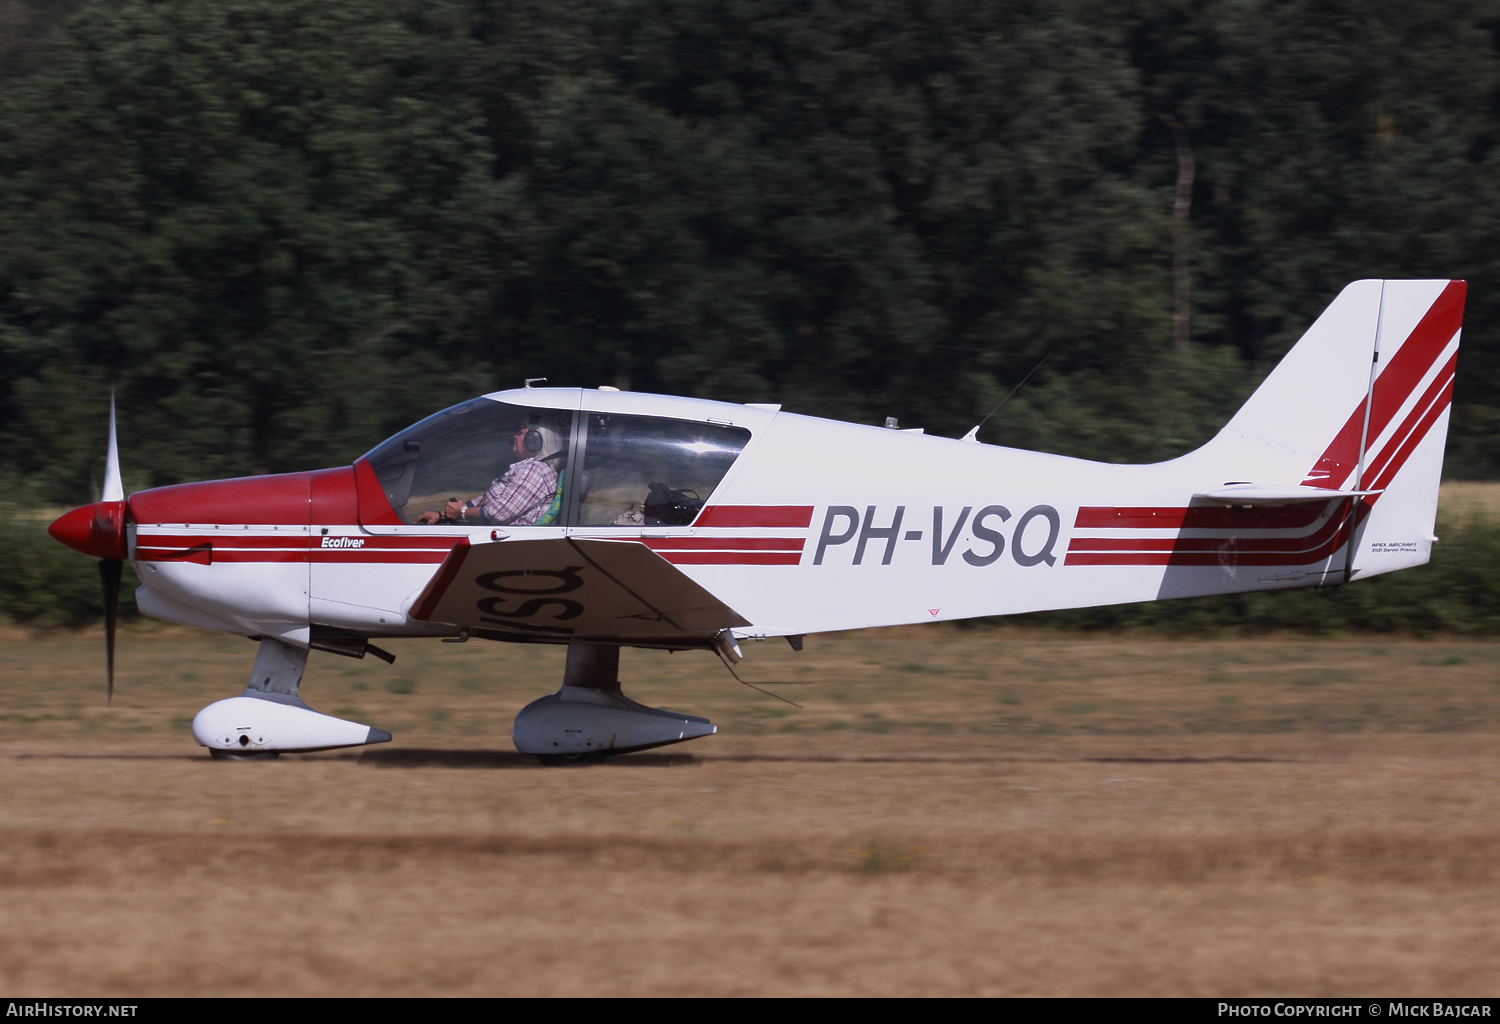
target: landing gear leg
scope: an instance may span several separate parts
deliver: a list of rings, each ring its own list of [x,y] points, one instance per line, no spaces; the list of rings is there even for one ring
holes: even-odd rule
[[[619,647],[573,640],[569,645],[563,685],[558,692],[535,700],[519,712],[511,735],[518,751],[538,756],[544,764],[591,763],[611,755],[652,748],[713,734],[718,730],[707,719],[665,711],[638,704],[623,695],[618,678]]]

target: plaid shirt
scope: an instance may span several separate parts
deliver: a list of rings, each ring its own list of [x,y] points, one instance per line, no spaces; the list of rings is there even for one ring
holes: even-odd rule
[[[558,474],[552,466],[533,458],[516,463],[482,495],[470,502],[468,506],[480,508],[486,524],[501,526],[533,526],[550,507],[558,485]]]

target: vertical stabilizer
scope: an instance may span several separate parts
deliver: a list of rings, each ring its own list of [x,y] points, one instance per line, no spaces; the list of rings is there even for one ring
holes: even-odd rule
[[[1430,551],[1466,289],[1463,280],[1371,280],[1352,283],[1340,294],[1218,436],[1201,451],[1226,473],[1263,485],[1380,492],[1360,499],[1347,569],[1354,575],[1369,575],[1427,562]]]
[[[1362,409],[1367,395],[1385,282],[1365,279],[1348,285],[1288,353],[1209,447],[1234,447],[1270,465],[1255,467],[1258,482],[1292,483],[1303,480],[1347,422],[1352,410]],[[1327,485],[1337,488],[1342,481]]]

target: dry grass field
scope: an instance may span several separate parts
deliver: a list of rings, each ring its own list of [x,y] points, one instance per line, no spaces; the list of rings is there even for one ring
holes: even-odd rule
[[[1500,517],[1500,482],[1447,481],[1440,486],[1439,515],[1450,520],[1478,514],[1493,520]]]
[[[99,634],[0,635],[0,987],[16,995],[313,994],[893,994],[1496,995],[1500,984],[1500,645],[1482,642],[1288,639],[1179,641],[915,627],[812,639],[802,655],[770,642],[747,649],[746,679],[775,680],[800,709],[739,686],[709,656],[626,651],[621,672],[636,699],[713,716],[721,735],[595,767],[544,769],[514,753],[507,737],[514,712],[561,677],[561,650],[486,644],[393,643],[395,666],[315,654],[302,692],[314,707],[393,730],[392,745],[246,764],[211,763],[187,733],[195,710],[242,687],[255,648],[248,641],[175,630],[133,630],[123,638],[115,706],[104,707]]]

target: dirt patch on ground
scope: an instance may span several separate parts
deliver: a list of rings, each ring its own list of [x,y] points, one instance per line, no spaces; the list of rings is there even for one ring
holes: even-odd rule
[[[626,690],[649,703],[708,714],[725,727],[719,736],[594,767],[544,769],[509,748],[509,717],[561,674],[561,653],[493,645],[398,645],[395,668],[316,657],[304,690],[313,705],[394,729],[393,745],[246,764],[210,763],[185,731],[194,711],[240,688],[254,649],[243,641],[143,633],[126,638],[116,707],[102,708],[94,636],[0,640],[0,984],[17,995],[844,994],[1495,995],[1500,929],[1500,645],[1462,642],[1096,640],[948,629],[813,639],[806,654],[752,646],[747,678],[799,677],[793,710],[720,678],[709,660],[629,651]]]

